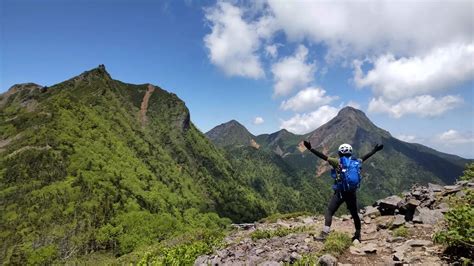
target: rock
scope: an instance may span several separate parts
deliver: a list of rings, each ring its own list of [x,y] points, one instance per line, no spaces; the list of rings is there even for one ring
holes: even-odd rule
[[[350,215],[343,215],[342,217],[341,215],[342,221],[346,221],[352,218],[351,217]]]
[[[448,194],[456,192],[460,190],[461,190],[461,186],[459,185],[447,185],[449,186],[444,186],[444,189],[448,191],[445,191],[446,194]]]
[[[393,255],[393,261],[405,262],[406,261],[404,253],[396,252]]]
[[[424,240],[416,239],[414,240],[409,240],[405,242],[405,244],[410,246],[413,247],[430,246],[432,243],[432,242],[428,240]]]
[[[395,237],[390,236],[387,238],[387,242],[392,243],[396,243],[405,241],[405,238],[403,237],[399,237],[401,236]]]
[[[465,192],[461,190],[462,191],[458,191],[456,194],[456,197],[461,198],[466,196],[466,193]]]
[[[442,192],[444,189],[441,185],[429,183],[428,184],[429,191],[430,190],[434,192]]]
[[[290,261],[291,261],[293,262],[302,258],[303,257],[296,252],[292,252],[290,256]]]
[[[257,249],[255,252],[256,255],[258,255],[266,251],[263,249]]]
[[[377,230],[383,229],[387,229],[392,223],[394,219],[394,217],[392,216],[383,216],[378,218],[377,219]]]
[[[422,191],[418,190],[416,190],[412,192],[411,195],[418,199],[420,199],[423,194]]]
[[[371,222],[371,218],[366,216],[365,218],[364,216],[363,222],[366,224],[370,224]]]
[[[470,182],[466,185],[469,187],[474,187],[474,182]]]
[[[394,195],[381,200],[378,202],[379,206],[379,210],[382,215],[393,215],[396,209],[399,208],[403,200],[398,196]]]
[[[396,215],[394,220],[392,224],[392,228],[395,228],[405,224],[405,216],[401,215]]]
[[[431,210],[425,207],[423,208],[417,207],[414,214],[413,221],[414,222],[433,225],[435,224],[439,221],[443,219],[443,215],[441,211],[439,210]]]
[[[411,208],[415,209],[416,207],[420,205],[420,201],[419,201],[415,199],[411,199],[405,204],[407,205],[405,205],[407,209],[411,209]]]
[[[465,186],[470,182],[465,180],[464,180],[462,181],[458,181],[457,180],[456,185]]]
[[[377,227],[376,225],[372,225],[368,227],[368,228],[364,230],[366,234],[371,234],[376,232],[377,231]]]
[[[357,248],[353,246],[352,245],[349,249],[350,253],[354,255],[364,255],[365,253],[358,248]]]
[[[326,255],[321,256],[318,261],[318,264],[322,266],[336,266],[337,264],[337,259],[333,256],[329,254],[324,254]]]
[[[195,266],[205,266],[209,265],[208,259],[209,261],[209,256],[205,255],[201,256],[200,256],[195,260],[194,265]]]
[[[312,217],[306,217],[300,220],[305,224],[310,224],[314,223],[314,221]]]
[[[256,225],[253,223],[244,223],[242,224],[234,224],[230,225],[238,229],[244,230],[255,229]]]
[[[277,261],[265,261],[261,263],[258,265],[265,266],[279,266],[282,264]]]
[[[360,248],[360,250],[366,253],[376,253],[377,251],[377,245],[374,243],[369,243]]]
[[[363,214],[364,218],[366,216],[373,218],[381,215],[379,210],[377,208],[370,206],[366,206],[368,207],[365,207],[364,216]]]

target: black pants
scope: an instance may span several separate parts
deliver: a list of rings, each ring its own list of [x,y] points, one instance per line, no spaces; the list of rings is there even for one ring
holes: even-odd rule
[[[325,226],[331,227],[332,221],[332,217],[337,210],[344,201],[353,219],[356,231],[360,232],[361,228],[361,223],[360,219],[358,215],[357,204],[356,191],[340,192],[336,191],[333,196],[328,206],[328,208],[325,214]]]

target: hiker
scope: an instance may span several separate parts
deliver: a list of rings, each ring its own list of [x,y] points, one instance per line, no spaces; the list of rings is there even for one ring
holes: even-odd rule
[[[359,186],[361,177],[360,174],[361,164],[377,152],[383,149],[383,145],[377,144],[374,146],[373,150],[359,159],[352,158],[352,146],[345,143],[339,146],[338,151],[339,159],[333,157],[329,157],[318,151],[312,148],[310,142],[304,140],[304,146],[318,157],[328,162],[333,168],[331,171],[331,175],[335,180],[333,187],[334,193],[329,203],[328,208],[325,214],[325,225],[319,237],[316,238],[319,240],[325,240],[330,231],[330,227],[332,222],[332,217],[343,202],[345,202],[354,222],[355,232],[352,241],[356,240],[361,241],[361,222],[358,213],[356,192]]]

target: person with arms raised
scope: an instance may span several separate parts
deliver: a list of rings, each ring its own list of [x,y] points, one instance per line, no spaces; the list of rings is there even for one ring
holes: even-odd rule
[[[361,240],[361,222],[358,213],[356,192],[360,185],[361,177],[360,173],[362,164],[365,161],[377,152],[383,149],[383,145],[377,143],[372,150],[367,154],[358,159],[352,157],[352,146],[345,143],[340,145],[338,149],[339,158],[329,157],[321,152],[314,149],[308,141],[304,141],[304,146],[314,154],[320,158],[326,161],[332,166],[331,175],[335,179],[333,187],[334,193],[329,203],[325,216],[325,225],[318,238],[318,240],[325,240],[330,231],[330,227],[332,223],[332,217],[343,202],[345,202],[354,222],[355,232],[352,240]]]

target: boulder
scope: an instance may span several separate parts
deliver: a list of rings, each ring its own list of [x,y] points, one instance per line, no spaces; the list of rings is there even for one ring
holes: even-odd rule
[[[417,207],[415,210],[414,216],[413,218],[413,222],[433,225],[437,223],[439,221],[443,219],[443,213],[438,209],[435,210],[431,210],[425,207]]]
[[[364,252],[365,253],[376,253],[377,251],[378,246],[374,243],[369,243],[365,245],[360,248],[360,250]]]
[[[381,214],[384,215],[392,215],[394,214],[396,209],[400,207],[403,201],[399,196],[393,195],[379,201],[378,202],[378,208]]]
[[[411,247],[417,247],[428,246],[432,245],[432,242],[428,240],[414,239],[413,239],[405,242],[405,244]]]
[[[366,216],[373,218],[381,215],[379,210],[376,208],[372,206],[368,206],[364,208],[364,216],[363,214],[364,218]]]
[[[441,185],[429,183],[428,184],[429,191],[430,190],[434,192],[442,192],[444,189]]]
[[[405,216],[401,215],[396,215],[394,220],[392,224],[392,228],[396,228],[405,224]]]
[[[337,259],[333,256],[329,254],[324,254],[326,255],[321,256],[318,261],[318,264],[322,266],[336,266],[337,264]]]

